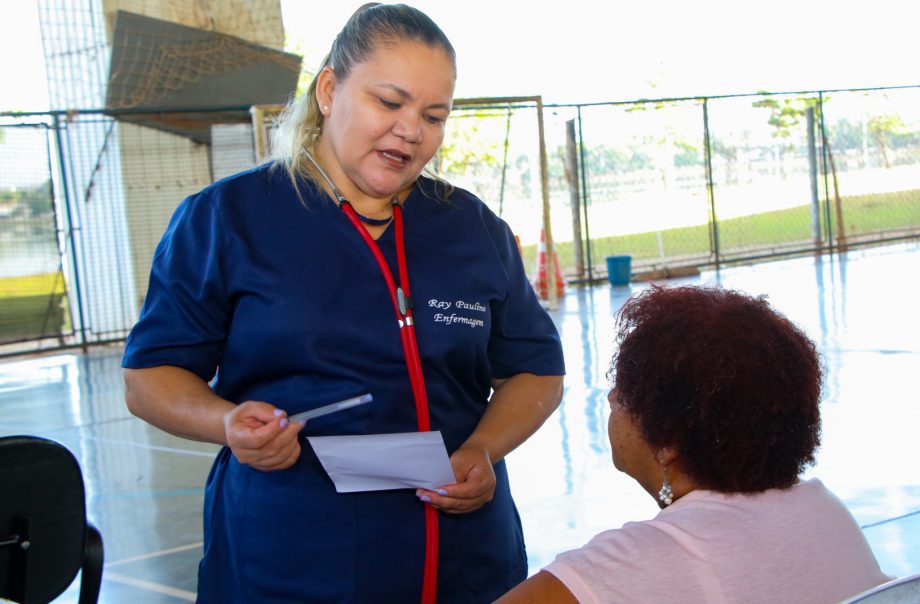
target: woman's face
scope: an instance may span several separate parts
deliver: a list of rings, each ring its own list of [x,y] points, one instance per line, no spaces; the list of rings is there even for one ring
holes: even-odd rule
[[[612,451],[613,462],[616,468],[632,477],[647,489],[654,486],[660,478],[661,467],[656,460],[654,452],[643,437],[640,427],[636,421],[624,407],[617,402],[615,394],[615,389],[611,389],[607,396],[611,411],[608,423],[608,430]]]
[[[389,198],[410,186],[439,148],[444,136],[445,123],[452,105],[455,76],[454,64],[443,49],[411,40],[391,44],[378,43],[374,52],[363,62],[354,65],[344,81],[337,80],[334,71],[328,68],[318,76],[317,101],[326,118],[317,151],[324,166],[345,196],[353,200],[362,195],[377,199]]]

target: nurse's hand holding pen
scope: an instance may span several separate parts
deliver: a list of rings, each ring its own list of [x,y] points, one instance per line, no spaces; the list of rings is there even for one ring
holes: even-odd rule
[[[373,396],[369,393],[360,395],[312,409],[289,417],[285,411],[260,401],[247,401],[227,411],[223,417],[226,442],[239,462],[263,471],[281,470],[292,466],[300,456],[301,448],[297,434],[305,425],[307,420],[372,402]]]
[[[263,471],[278,470],[290,467],[297,460],[300,450],[297,434],[304,424],[298,421],[289,421],[285,412],[266,402],[249,401],[236,405],[218,396],[204,379],[188,370],[173,366],[155,366],[146,368],[125,370],[125,398],[131,412],[161,429],[186,438],[228,446],[239,462]]]
[[[295,421],[289,422],[284,411],[264,402],[248,401],[235,407],[224,415],[224,423],[227,444],[238,461],[260,471],[282,470],[290,467],[298,460],[301,450],[298,434],[303,426],[302,422]]]

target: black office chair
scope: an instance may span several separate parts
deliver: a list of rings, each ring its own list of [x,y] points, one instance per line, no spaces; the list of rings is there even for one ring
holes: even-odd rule
[[[31,436],[0,437],[0,597],[24,604],[47,603],[65,591],[73,581],[78,571],[82,570],[79,604],[93,604],[97,601],[101,584],[103,560],[103,545],[100,532],[87,521],[83,478],[77,460],[65,447],[53,441]]]

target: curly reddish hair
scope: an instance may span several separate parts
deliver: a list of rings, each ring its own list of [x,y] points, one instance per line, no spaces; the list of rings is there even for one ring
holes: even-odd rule
[[[645,440],[654,448],[669,446],[678,450],[680,468],[704,488],[724,492],[753,492],[792,486],[805,467],[814,463],[814,453],[820,442],[821,364],[813,342],[787,318],[771,308],[764,297],[752,297],[739,292],[711,287],[653,287],[629,299],[617,315],[617,347],[608,372],[618,401],[641,427]]]

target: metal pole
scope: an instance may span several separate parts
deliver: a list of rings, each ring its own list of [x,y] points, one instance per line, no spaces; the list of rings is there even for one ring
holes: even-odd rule
[[[499,208],[499,216],[501,217],[503,213],[503,202],[505,194],[508,155],[509,147],[509,140],[512,111],[512,107],[509,103],[503,150],[503,158],[500,189]]]
[[[836,185],[836,171],[832,162],[829,171],[828,164],[830,153],[825,127],[824,112],[824,94],[819,92],[818,100],[819,118],[822,146],[822,159],[825,194],[825,218],[827,226],[828,250],[832,252],[834,245],[833,232],[831,218],[830,188],[828,182],[828,173],[830,172],[834,179],[838,223],[837,228],[838,237],[837,246],[842,251],[845,247],[845,232],[844,232],[842,211]]]
[[[570,197],[572,226],[573,230],[573,248],[576,274],[579,279],[584,279],[584,260],[581,230],[580,207],[577,143],[575,133],[575,120],[567,120],[565,124],[566,136],[566,146],[565,163]]]
[[[548,303],[550,309],[555,310],[558,304],[555,275],[557,269],[554,244],[552,235],[550,210],[548,168],[548,160],[546,150],[542,96],[536,96],[539,142],[540,163],[543,207],[543,226],[545,235],[546,253],[546,264],[548,291]]]
[[[714,195],[714,184],[713,180],[711,138],[709,123],[708,106],[708,99],[704,98],[703,103],[704,139],[704,148],[706,172],[706,179],[707,193],[709,204],[710,240],[711,250],[714,256],[717,271],[720,266],[720,247],[717,217]]]
[[[821,219],[818,190],[817,157],[815,130],[815,111],[813,107],[807,107],[806,112],[807,146],[808,154],[809,178],[810,184],[812,227],[813,235],[813,239],[816,251],[820,251],[822,241],[821,228]]]
[[[593,266],[591,241],[589,233],[588,207],[589,203],[586,179],[587,165],[585,159],[585,147],[583,137],[582,126],[583,122],[582,117],[581,107],[580,104],[577,108],[579,153],[581,163],[580,178],[581,176],[582,205],[584,217],[584,237],[588,275],[587,278],[590,284],[593,280]]]
[[[61,179],[63,199],[62,200],[67,219],[68,236],[71,250],[71,262],[74,277],[73,292],[75,294],[73,299],[80,325],[79,332],[80,345],[85,351],[87,348],[86,327],[78,258],[76,256],[76,242],[74,234],[75,230],[71,210],[71,201],[70,190],[68,186],[68,174],[64,157],[64,150],[59,115],[55,114],[53,118],[58,161],[61,174]]]

